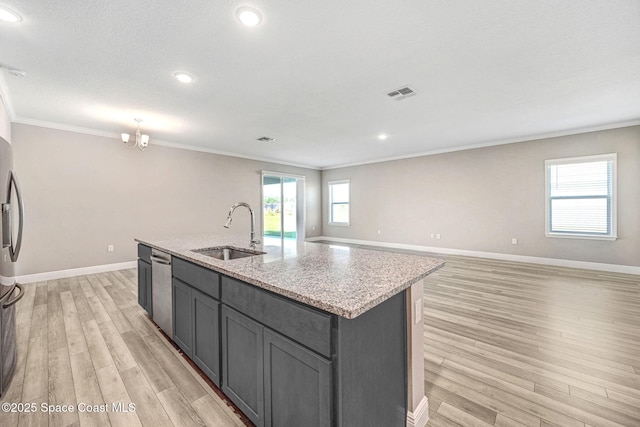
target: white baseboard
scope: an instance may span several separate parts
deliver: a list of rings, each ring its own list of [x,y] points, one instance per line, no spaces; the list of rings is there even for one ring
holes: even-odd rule
[[[634,266],[591,262],[551,258],[498,253],[425,246],[363,240],[339,238],[322,236],[305,239],[311,242],[323,240],[339,243],[353,244],[387,248],[411,250],[436,254],[451,255],[457,255],[527,263],[592,270],[611,272],[629,274],[640,275],[640,267]]]
[[[408,411],[407,414],[406,427],[425,427],[429,419],[428,414],[429,414],[428,407],[429,409],[428,400],[424,395],[414,412]]]
[[[16,281],[20,283],[28,283],[59,279],[90,274],[133,268],[137,267],[137,261],[131,261],[127,262],[118,263],[94,266],[71,269],[40,273],[26,275],[16,276]]]

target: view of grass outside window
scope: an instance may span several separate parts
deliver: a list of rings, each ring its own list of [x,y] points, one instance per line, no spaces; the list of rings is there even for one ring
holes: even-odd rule
[[[264,236],[291,239],[297,239],[297,179],[285,177],[263,175],[263,188]]]
[[[612,154],[568,159],[548,160],[546,164],[547,172],[547,235],[594,237],[604,237],[615,238],[615,171],[616,155]]]
[[[349,225],[350,219],[349,193],[350,181],[336,181],[329,183],[330,203],[330,224]]]

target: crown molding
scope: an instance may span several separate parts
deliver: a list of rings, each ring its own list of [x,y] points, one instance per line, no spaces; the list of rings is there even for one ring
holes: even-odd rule
[[[35,119],[20,117],[16,117],[11,121],[14,123],[27,125],[51,129],[96,136],[111,138],[120,139],[120,134],[113,132],[102,131],[94,129],[46,121]]]
[[[205,147],[177,143],[161,140],[154,139],[153,142],[156,145],[187,150],[219,155],[257,161],[274,164],[296,167],[315,170],[321,170],[320,167],[315,166],[283,161],[264,157],[246,155],[218,150],[216,150]],[[119,134],[117,138],[120,138]]]
[[[315,170],[320,170],[320,167],[290,162],[286,162],[275,159],[263,157],[246,155],[192,145],[173,142],[154,138],[150,144],[150,148],[154,145],[199,152],[219,155],[257,161],[274,164],[296,167]],[[40,127],[95,136],[110,138],[120,140],[121,137],[119,133],[103,131],[94,129],[40,120],[21,117],[14,117],[11,121],[14,123]]]
[[[345,168],[427,156],[515,143],[540,140],[545,139],[628,127],[640,125],[640,119],[610,123],[593,126],[569,129],[540,134],[528,135],[494,141],[488,141],[456,147],[433,150],[397,156],[386,157],[373,160],[320,167],[316,166],[284,161],[265,157],[254,156],[213,149],[205,147],[179,143],[157,139],[153,139],[153,145],[163,146],[173,148],[219,155],[257,161],[321,171]],[[9,96],[4,74],[0,73],[0,97],[4,102],[10,121],[16,123],[72,132],[109,138],[120,139],[120,133],[109,132],[88,128],[16,116]]]
[[[321,167],[320,170],[330,170],[393,161],[447,153],[509,144],[522,142],[533,141],[564,136],[574,135],[592,132],[622,128],[640,125],[640,119],[610,123],[587,127],[576,128],[539,134],[528,135],[494,141],[489,141],[457,147],[440,149],[404,155],[388,157],[374,160],[344,164],[333,166]]]

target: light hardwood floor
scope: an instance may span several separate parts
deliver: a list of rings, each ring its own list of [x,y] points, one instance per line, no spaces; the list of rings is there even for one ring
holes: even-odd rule
[[[447,266],[426,278],[424,294],[424,322],[425,386],[430,404],[430,426],[613,426],[640,426],[640,276],[446,256]]]
[[[640,426],[640,277],[459,257],[445,257],[447,265],[426,279],[424,295],[425,387],[430,400],[430,426]],[[155,426],[242,426],[241,420],[162,336],[137,303],[136,271],[132,269],[26,285],[26,296],[18,304],[18,366],[16,375],[2,402],[27,402],[76,405],[80,402],[93,405],[135,402],[135,413],[45,413],[0,413],[0,426],[136,425]]]
[[[25,296],[17,305],[18,363],[14,379],[1,401],[15,403],[36,403],[36,412],[9,413],[0,411],[0,426],[142,426],[244,426],[243,422],[207,384],[182,356],[168,342],[137,304],[137,271],[132,269],[25,285]],[[42,411],[41,403],[48,405],[74,405],[75,412]],[[82,408],[103,408],[106,403],[109,412],[78,412]],[[119,403],[130,412],[119,412],[111,405]],[[129,403],[135,403],[135,409],[127,407]]]

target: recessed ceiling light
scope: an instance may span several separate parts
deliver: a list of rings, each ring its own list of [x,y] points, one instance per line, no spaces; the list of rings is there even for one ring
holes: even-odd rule
[[[241,7],[236,10],[236,15],[240,21],[245,25],[251,27],[258,25],[261,21],[262,17],[259,11],[253,8],[249,7]]]
[[[195,78],[192,74],[185,72],[176,72],[175,74],[174,72],[174,77],[178,80],[183,83],[189,83],[194,82]]]
[[[386,140],[388,137],[388,135],[384,133],[382,133],[378,135],[378,139],[382,140]]]
[[[16,12],[10,9],[5,6],[0,6],[0,21],[12,23],[14,23],[22,21],[22,17]]]

